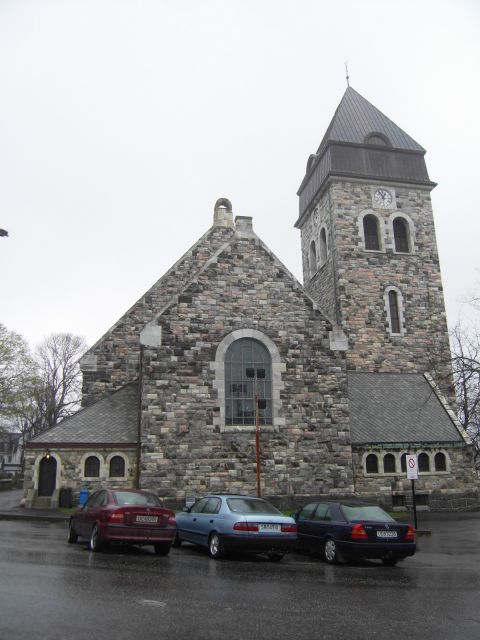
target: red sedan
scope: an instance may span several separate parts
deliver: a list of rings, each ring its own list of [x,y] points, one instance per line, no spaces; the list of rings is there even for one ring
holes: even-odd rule
[[[121,542],[139,545],[153,545],[156,553],[162,555],[168,554],[176,532],[175,513],[171,510],[162,507],[160,500],[154,493],[132,489],[102,489],[92,494],[82,508],[72,515],[69,525],[68,543],[76,543],[79,537],[89,539],[89,546],[92,551],[99,551],[106,544],[112,542]]]

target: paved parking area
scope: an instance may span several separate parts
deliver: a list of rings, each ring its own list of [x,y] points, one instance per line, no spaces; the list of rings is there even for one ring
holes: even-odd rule
[[[256,556],[239,556],[219,561],[211,560],[204,551],[187,544],[164,558],[155,556],[149,548],[113,547],[105,553],[92,554],[84,544],[70,545],[66,543],[67,524],[0,520],[0,638],[15,640],[45,637],[51,640],[82,640],[90,636],[100,640],[140,640],[151,637],[208,639],[229,637],[233,639],[258,638],[364,638],[477,640],[480,635],[480,616],[478,604],[480,588],[480,514],[431,516],[421,525],[432,529],[432,535],[421,539],[419,554],[394,567],[386,567],[376,562],[344,566],[329,566],[314,558],[293,554],[274,564]]]

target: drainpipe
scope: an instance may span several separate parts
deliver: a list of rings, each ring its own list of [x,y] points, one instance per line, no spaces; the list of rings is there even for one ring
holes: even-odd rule
[[[141,441],[142,431],[141,427],[142,417],[142,402],[143,380],[143,364],[144,346],[140,342],[139,363],[139,367],[138,382],[139,386],[138,395],[138,408],[137,431],[136,467],[135,470],[135,480],[134,484],[135,488],[140,489],[140,476],[141,454]]]

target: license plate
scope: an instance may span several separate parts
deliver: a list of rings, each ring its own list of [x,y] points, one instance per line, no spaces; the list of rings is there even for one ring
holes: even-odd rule
[[[263,524],[259,523],[258,527],[259,532],[280,532],[281,530],[281,525],[279,524],[275,524],[265,523]]]
[[[398,535],[397,531],[388,531],[384,530],[386,531],[377,531],[377,538],[396,538],[399,536]]]
[[[136,522],[149,523],[157,523],[158,521],[158,516],[144,515],[137,515],[136,518]]]

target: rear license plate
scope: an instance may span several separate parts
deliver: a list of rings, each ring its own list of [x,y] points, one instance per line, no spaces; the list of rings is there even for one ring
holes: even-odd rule
[[[157,523],[158,521],[158,516],[142,515],[137,515],[136,518],[136,522],[149,523]]]
[[[281,530],[281,524],[259,523],[258,528],[259,532],[280,532]]]
[[[398,535],[397,531],[388,531],[384,530],[386,531],[377,531],[377,538],[396,538],[399,536]]]

